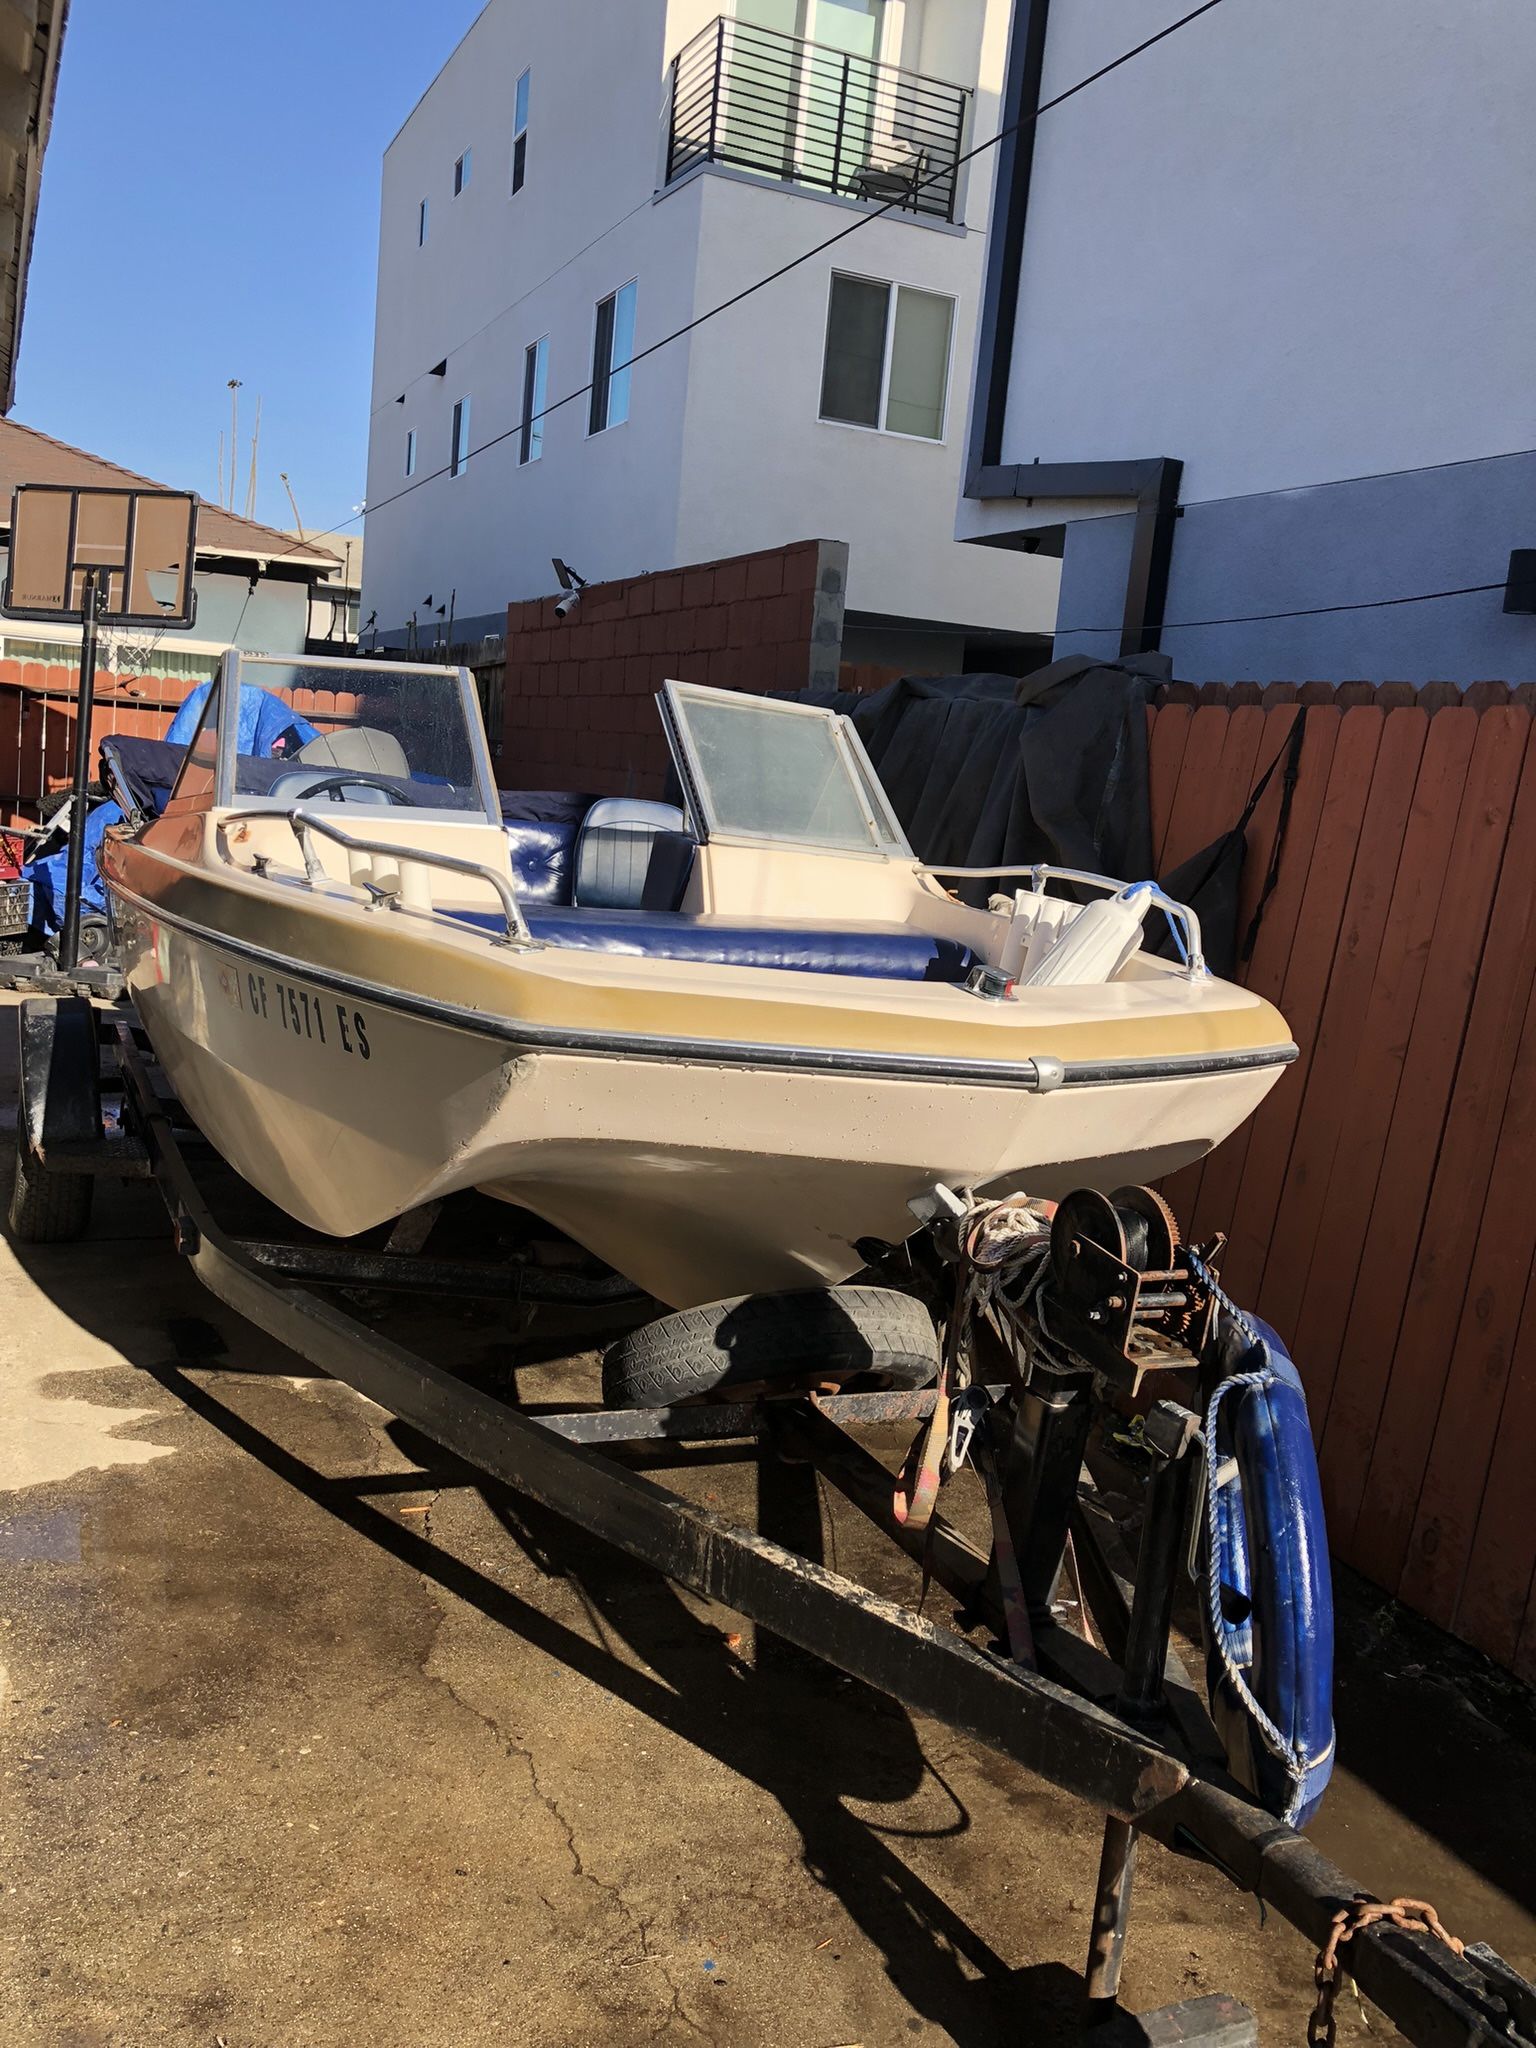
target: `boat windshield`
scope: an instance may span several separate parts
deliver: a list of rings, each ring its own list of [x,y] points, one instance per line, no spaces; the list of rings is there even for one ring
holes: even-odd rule
[[[260,797],[276,803],[333,803],[376,807],[393,806],[492,815],[489,769],[476,701],[463,670],[373,662],[346,664],[240,655],[227,660],[222,683],[231,707],[223,712],[224,801]]]
[[[669,681],[661,698],[669,740],[703,836],[766,839],[840,852],[878,853],[889,858],[913,859],[911,849],[849,720],[821,708]]]

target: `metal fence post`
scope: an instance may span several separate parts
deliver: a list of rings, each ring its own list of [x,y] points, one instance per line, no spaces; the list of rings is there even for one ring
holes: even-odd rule
[[[680,51],[674,57],[670,66],[670,96],[668,116],[668,135],[665,183],[670,183],[674,174],[678,134],[678,102]]]
[[[726,17],[722,14],[716,22],[716,53],[710,112],[708,147],[708,161],[716,161],[717,130],[723,70]]]
[[[840,194],[842,190],[841,163],[850,70],[850,58],[845,54],[842,61],[841,81],[834,140],[831,189],[834,194]]]

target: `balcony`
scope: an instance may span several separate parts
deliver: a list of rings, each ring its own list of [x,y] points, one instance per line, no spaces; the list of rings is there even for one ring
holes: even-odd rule
[[[681,50],[672,63],[666,178],[669,186],[702,164],[717,164],[828,194],[886,204],[929,218],[953,223],[969,90],[832,48],[721,16]]]

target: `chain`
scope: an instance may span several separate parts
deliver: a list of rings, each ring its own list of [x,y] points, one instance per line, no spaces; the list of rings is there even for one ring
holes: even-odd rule
[[[1358,1895],[1352,1903],[1334,1913],[1328,1938],[1316,1959],[1314,1973],[1318,1996],[1307,2025],[1308,2048],[1334,2048],[1336,2033],[1335,2001],[1348,1966],[1339,1953],[1365,1928],[1386,1922],[1406,1932],[1432,1935],[1459,1958],[1464,1952],[1464,1943],[1446,1931],[1434,1907],[1427,1902],[1402,1896],[1384,1904]]]

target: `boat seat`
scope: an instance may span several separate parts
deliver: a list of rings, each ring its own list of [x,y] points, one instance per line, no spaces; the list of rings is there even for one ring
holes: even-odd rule
[[[512,878],[522,901],[564,904],[571,902],[574,852],[583,819],[597,799],[591,795],[557,791],[520,790],[500,792],[500,805],[512,862]]]
[[[528,903],[569,904],[571,896],[571,871],[579,824],[573,821],[564,823],[541,820],[503,819],[512,861],[512,878],[520,900]]]
[[[355,727],[320,734],[300,748],[295,759],[301,763],[313,763],[336,770],[354,769],[408,781],[411,771],[403,747],[393,734],[377,728]]]
[[[687,960],[710,964],[851,975],[870,978],[959,983],[978,962],[971,950],[957,941],[938,939],[899,923],[869,923],[849,926],[785,925],[774,920],[733,919],[707,915],[528,903],[524,912],[532,936],[552,946],[638,957]],[[465,924],[499,933],[505,928],[500,912],[464,911],[448,913]]]
[[[651,800],[622,797],[595,801],[582,823],[576,846],[572,898],[577,905],[608,909],[640,910],[653,848],[659,838],[685,831],[685,814],[675,806]]]

